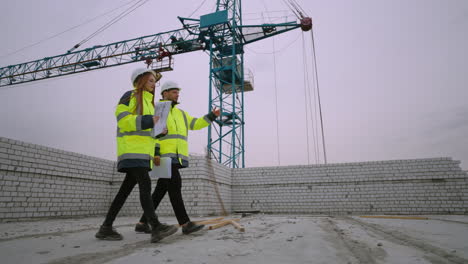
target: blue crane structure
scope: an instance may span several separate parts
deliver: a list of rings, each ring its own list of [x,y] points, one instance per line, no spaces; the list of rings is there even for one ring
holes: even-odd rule
[[[245,79],[244,66],[244,45],[298,28],[308,32],[312,27],[312,19],[301,15],[299,22],[295,21],[276,24],[243,25],[241,0],[217,0],[216,11],[202,16],[198,19],[178,17],[182,24],[182,28],[175,30],[113,43],[77,50],[78,45],[71,50],[64,54],[0,68],[0,86],[7,86],[51,78],[142,61],[154,70],[161,72],[173,69],[173,55],[203,50],[210,54],[209,85],[209,110],[217,107],[221,109],[221,116],[209,127],[207,148],[209,157],[220,163],[232,168],[245,167],[244,150],[244,92],[253,90],[253,83]]]

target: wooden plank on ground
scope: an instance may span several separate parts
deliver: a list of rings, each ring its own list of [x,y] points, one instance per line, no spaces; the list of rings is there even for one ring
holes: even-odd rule
[[[222,221],[219,223],[208,227],[209,230],[211,230],[219,228],[230,224],[231,222],[231,220],[226,220]]]
[[[224,217],[220,217],[218,218],[210,219],[197,221],[194,223],[199,224],[200,224],[204,225],[217,223],[224,219]]]
[[[362,218],[375,218],[392,219],[396,219],[413,220],[429,220],[429,218],[427,217],[408,216],[380,216],[377,215],[373,216],[359,216]]]
[[[238,223],[232,220],[230,220],[230,224],[232,225],[237,229],[242,232],[246,231],[245,230],[245,228]]]

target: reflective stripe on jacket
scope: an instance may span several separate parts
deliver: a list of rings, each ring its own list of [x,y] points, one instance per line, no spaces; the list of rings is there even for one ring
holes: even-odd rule
[[[169,113],[166,121],[168,132],[165,136],[156,139],[156,152],[162,157],[170,157],[179,161],[184,167],[188,165],[188,158],[189,154],[188,145],[188,130],[198,130],[210,125],[212,121],[216,118],[212,113],[200,118],[191,117],[187,112],[178,108],[175,104],[171,109]]]
[[[151,169],[155,147],[155,142],[151,132],[154,125],[153,123],[154,107],[152,103],[153,94],[146,91],[143,92],[143,115],[137,115],[138,112],[136,108],[137,100],[133,93],[136,91],[129,91],[123,95],[116,109],[115,114],[117,121],[117,145],[118,167],[118,172],[125,172],[125,168],[136,167],[142,167]]]

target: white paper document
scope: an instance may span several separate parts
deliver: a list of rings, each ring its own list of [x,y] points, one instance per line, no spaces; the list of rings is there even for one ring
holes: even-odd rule
[[[165,101],[163,102],[156,102],[155,105],[155,109],[154,116],[159,116],[160,118],[156,124],[154,125],[153,132],[153,137],[155,137],[163,132],[163,131],[166,127],[166,123],[168,114],[171,108],[172,101]]]
[[[160,165],[158,166],[154,165],[152,171],[150,172],[150,176],[160,178],[168,178],[170,179],[172,175],[171,170],[172,163],[172,159],[169,157],[161,157],[160,160]]]

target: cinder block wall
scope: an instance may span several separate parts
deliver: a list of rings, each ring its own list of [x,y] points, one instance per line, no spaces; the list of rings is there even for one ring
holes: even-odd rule
[[[459,162],[448,158],[405,160],[301,166],[267,167],[239,169],[231,169],[200,156],[191,156],[190,167],[182,170],[183,186],[183,195],[189,215],[194,216],[219,215],[225,212],[248,210],[261,210],[268,213],[354,214],[468,214],[468,175],[460,169]],[[104,216],[125,175],[115,171],[116,162],[0,137],[0,221],[21,220],[54,217],[94,216],[99,215]],[[137,218],[142,213],[137,186],[119,215],[133,215]],[[174,215],[167,194],[158,209],[158,215]],[[153,179],[153,188],[157,179]]]
[[[47,217],[61,217],[99,215],[104,215],[109,203],[110,184],[115,173],[115,162],[106,160],[23,142],[0,137],[0,220],[25,219]]]
[[[432,159],[401,160],[302,166],[273,167],[234,169],[232,191],[232,198],[233,210],[259,210],[269,213],[300,213],[323,214],[462,214],[468,213],[468,177],[466,172],[462,171],[459,165],[460,161],[454,161],[450,158],[436,158]]]

